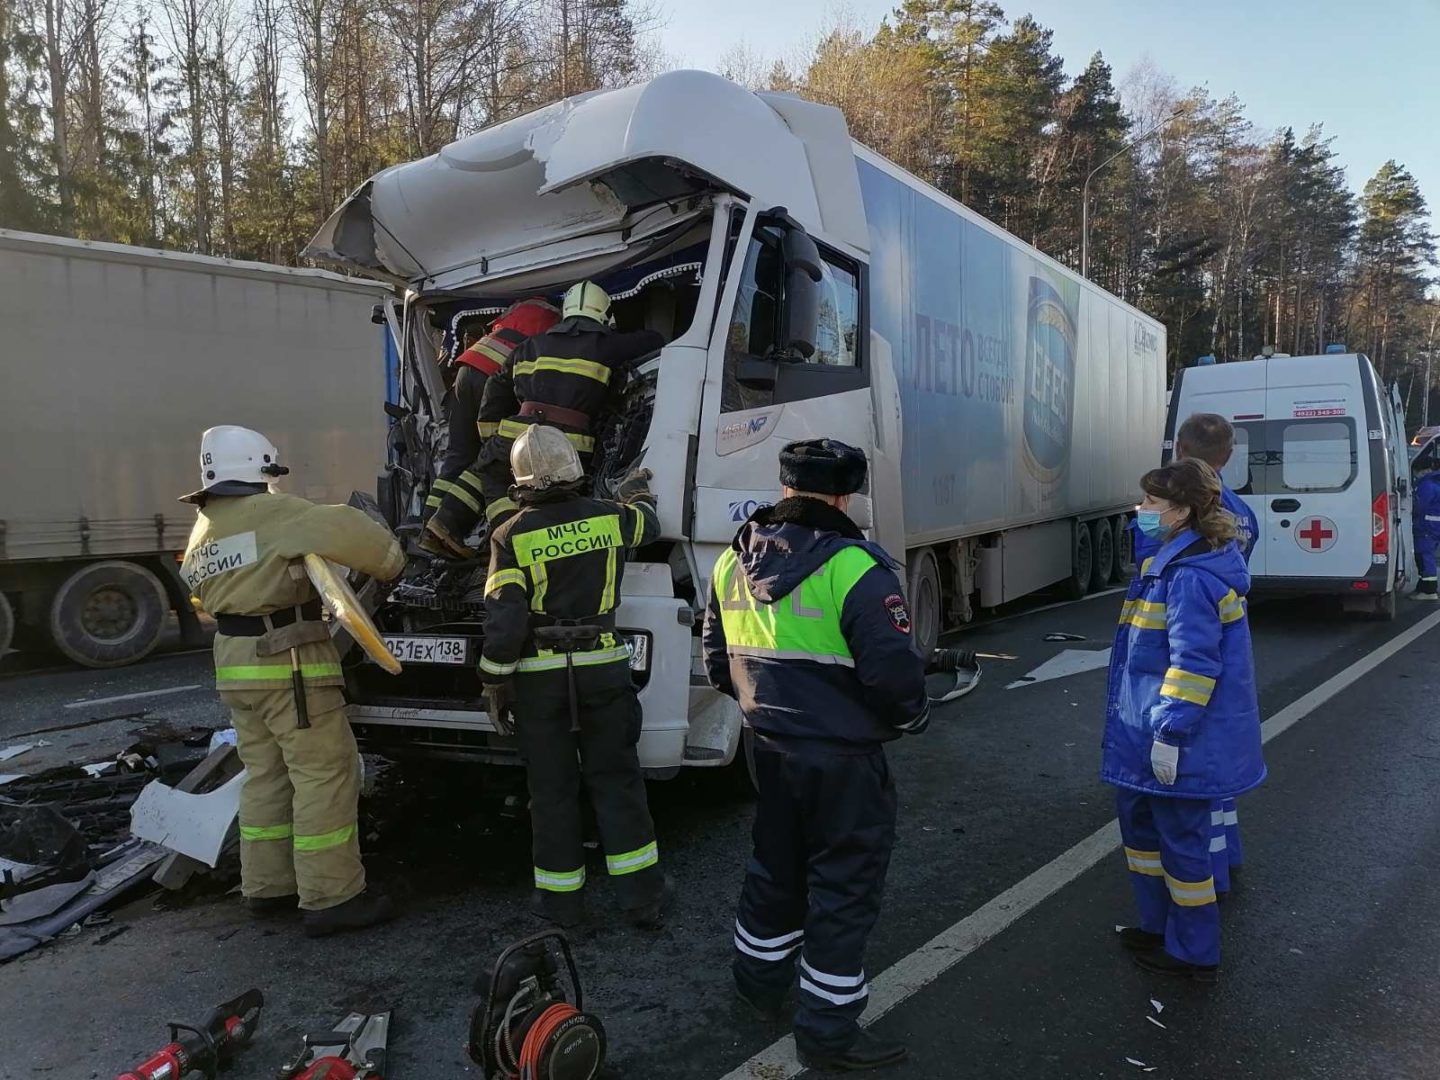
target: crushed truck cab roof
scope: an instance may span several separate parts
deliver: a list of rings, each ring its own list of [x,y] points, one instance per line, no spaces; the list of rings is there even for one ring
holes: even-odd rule
[[[534,249],[563,243],[578,257],[592,253],[583,241],[626,229],[628,241],[675,220],[659,214],[653,222],[632,211],[710,191],[728,191],[757,199],[767,207],[784,206],[800,223],[860,252],[868,247],[863,209],[853,164],[826,160],[826,146],[850,146],[840,111],[783,94],[755,94],[717,75],[677,70],[632,87],[590,93],[562,101],[456,141],[429,157],[383,170],[362,184],[326,222],[306,249],[305,255],[425,290],[460,290],[534,266]]]

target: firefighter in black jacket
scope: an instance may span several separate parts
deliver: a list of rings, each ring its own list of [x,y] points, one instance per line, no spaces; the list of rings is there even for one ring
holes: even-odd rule
[[[924,663],[913,646],[909,616],[890,556],[865,537],[845,512],[849,496],[863,486],[867,466],[861,450],[825,439],[789,444],[780,454],[783,501],[755,512],[716,562],[704,631],[704,658],[711,685],[737,699],[753,732],[758,802],[753,834],[754,849],[742,890],[735,930],[733,971],[740,997],[762,1014],[777,1019],[799,962],[799,1006],[794,1019],[797,1052],[806,1066],[855,1070],[881,1067],[904,1059],[905,1046],[873,1036],[857,1025],[869,997],[862,954],[877,916],[894,838],[897,797],[882,744],[927,727],[929,715]]]
[[[555,427],[536,423],[516,438],[512,453],[518,510],[492,532],[490,573],[486,583],[486,635],[479,667],[490,715],[502,731],[512,709],[530,794],[536,908],[543,917],[566,926],[582,920],[585,868],[580,797],[582,776],[594,806],[610,876],[615,877],[621,904],[632,923],[648,928],[660,925],[664,883],[636,747],[641,731],[641,709],[631,680],[628,646],[613,633],[627,551],[656,540],[659,529],[646,469],[627,476],[617,488],[618,503],[580,494],[583,473],[574,444]]]
[[[611,299],[599,286],[587,280],[572,287],[563,298],[561,321],[545,333],[535,336],[514,351],[508,364],[487,382],[479,416],[480,425],[495,424],[497,432],[484,449],[478,466],[485,498],[485,516],[492,530],[516,509],[507,492],[511,484],[510,453],[513,441],[533,423],[549,424],[566,433],[580,455],[585,471],[595,448],[594,424],[623,388],[633,361],[664,346],[664,337],[652,330],[623,332],[612,329]]]
[[[542,298],[534,297],[515,303],[502,313],[482,336],[477,319],[465,325],[462,335],[462,348],[455,360],[457,372],[447,405],[448,445],[436,479],[424,505],[427,527],[419,540],[422,547],[437,554],[466,559],[473,555],[464,541],[476,523],[483,501],[480,479],[474,470],[481,451],[499,425],[478,422],[484,389],[491,376],[502,370],[514,350],[532,336],[548,330],[559,320],[560,312]]]

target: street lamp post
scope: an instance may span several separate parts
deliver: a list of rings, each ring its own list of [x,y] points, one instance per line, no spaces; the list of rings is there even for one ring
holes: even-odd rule
[[[1141,134],[1126,142],[1121,148],[1090,171],[1084,182],[1082,190],[1082,250],[1081,269],[1082,277],[1088,279],[1089,218],[1089,185],[1095,175],[1122,155],[1157,132],[1182,115],[1184,109],[1178,109]]]

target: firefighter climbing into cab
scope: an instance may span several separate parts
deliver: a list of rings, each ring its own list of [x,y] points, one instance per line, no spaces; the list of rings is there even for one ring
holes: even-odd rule
[[[437,478],[425,502],[425,517],[436,515],[420,538],[421,546],[434,554],[471,557],[463,541],[474,525],[483,503],[480,477],[475,471],[481,451],[499,425],[480,423],[479,416],[485,387],[491,376],[502,370],[515,349],[531,337],[549,329],[560,319],[560,312],[541,297],[532,297],[509,306],[482,335],[478,318],[469,320],[460,327],[460,350],[455,360],[456,374],[448,405],[448,445]]]

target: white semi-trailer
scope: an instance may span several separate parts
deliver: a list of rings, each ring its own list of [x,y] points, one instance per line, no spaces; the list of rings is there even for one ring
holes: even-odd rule
[[[286,489],[317,500],[345,502],[355,489],[371,491],[386,463],[387,329],[370,324],[371,310],[393,291],[376,283],[328,273],[0,230],[0,593],[0,655],[10,646],[53,648],[85,666],[114,666],[135,661],[155,648],[174,609],[190,638],[200,629],[175,564],[194,522],[194,509],[175,500],[198,485],[198,435],[207,426],[228,423],[257,427],[273,439],[293,471]]]
[[[660,329],[669,344],[639,364],[598,445],[599,486],[640,459],[653,471],[664,536],[627,569],[619,622],[630,638],[645,715],[641,762],[656,774],[731,761],[741,728],[738,711],[697,676],[699,620],[714,559],[750,511],[777,498],[777,452],[788,440],[828,435],[864,448],[871,463],[869,488],[850,504],[858,523],[904,562],[919,646],[984,609],[1060,582],[1077,596],[1120,575],[1122,525],[1161,436],[1164,408],[1164,327],[849,138],[841,113],[786,94],[755,94],[712,74],[681,71],[632,87],[575,97],[461,140],[431,157],[383,171],[362,185],[313,240],[308,253],[403,285],[406,301],[390,312],[403,346],[402,391],[418,434],[392,474],[414,478],[381,501],[397,528],[416,520],[441,440],[445,371],[436,358],[458,322],[538,292],[554,298],[578,278],[595,278],[615,296],[619,325]],[[433,650],[405,642],[406,656],[431,655],[454,663],[412,664],[396,679],[352,655],[349,667],[354,724],[371,746],[513,762],[514,744],[496,735],[481,708],[473,666],[483,637],[482,608],[463,571],[448,567],[398,588],[376,614],[384,631],[397,637],[451,639]]]

